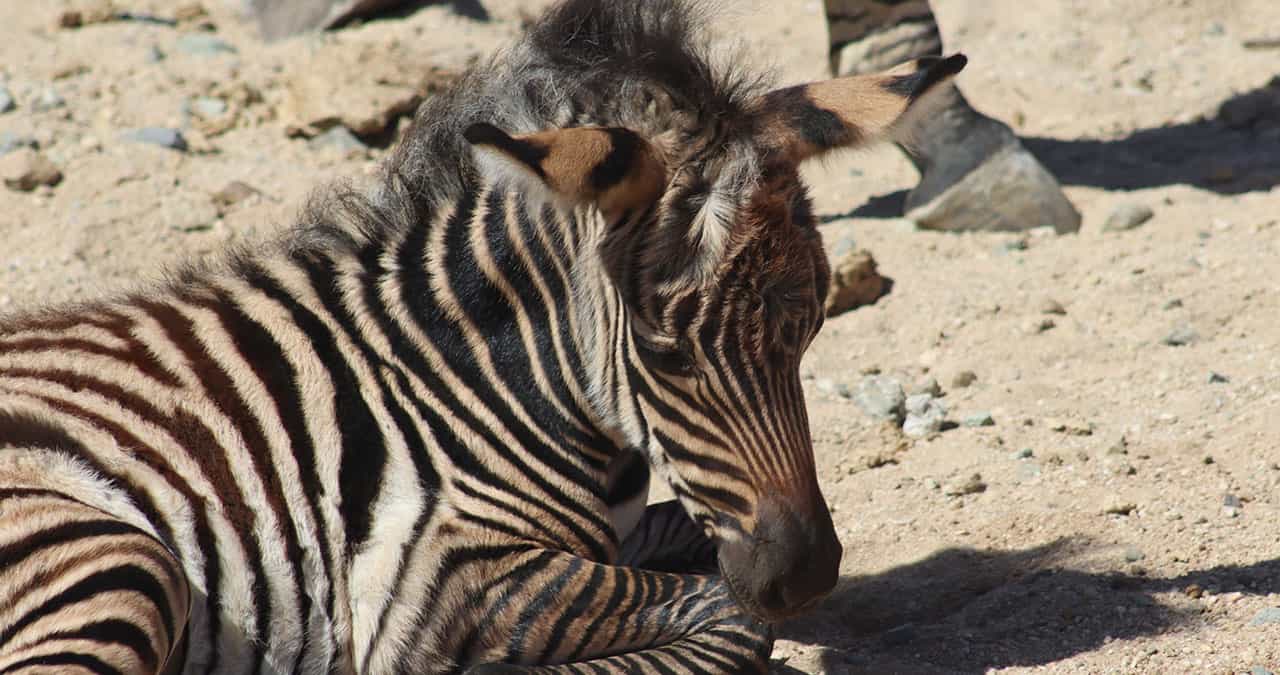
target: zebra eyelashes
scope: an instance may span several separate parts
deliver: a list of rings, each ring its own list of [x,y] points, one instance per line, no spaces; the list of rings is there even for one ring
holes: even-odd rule
[[[474,146],[498,158],[503,164],[516,167],[538,179],[557,196],[574,203],[594,203],[608,215],[647,207],[660,197],[667,183],[666,170],[651,144],[633,131],[616,127],[590,127],[553,130],[524,135],[511,135],[491,124],[478,122],[465,129],[464,138]]]
[[[945,89],[944,85],[965,67],[968,59],[959,53],[945,58],[927,58],[909,62],[883,73],[844,77],[775,90],[764,95],[759,102],[762,119],[762,131],[766,146],[785,161],[799,162],[837,148],[853,147],[885,139],[909,145],[916,125],[914,120],[929,113],[938,97],[929,95]]]

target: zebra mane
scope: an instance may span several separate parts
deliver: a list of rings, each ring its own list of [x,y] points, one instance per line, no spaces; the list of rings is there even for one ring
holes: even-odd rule
[[[750,142],[753,122],[749,103],[767,88],[768,78],[744,73],[731,65],[729,57],[714,59],[706,33],[711,6],[695,0],[646,0],[634,3],[605,0],[566,0],[550,9],[515,45],[468,69],[451,88],[430,98],[419,108],[404,138],[383,165],[378,185],[371,191],[339,185],[315,195],[304,212],[301,232],[295,231],[294,245],[313,242],[318,234],[325,245],[385,240],[429,220],[437,207],[476,185],[477,165],[462,132],[470,125],[484,121],[514,134],[577,126],[623,126],[649,137],[668,137],[680,155],[669,158],[678,164],[695,156],[702,160]]]

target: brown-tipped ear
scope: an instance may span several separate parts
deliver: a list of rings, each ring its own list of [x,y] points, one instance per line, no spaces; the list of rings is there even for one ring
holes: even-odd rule
[[[942,89],[944,84],[964,68],[968,59],[959,53],[946,58],[931,57],[906,63],[883,73],[844,77],[776,90],[766,94],[761,102],[765,143],[783,157],[797,162],[837,148],[849,147],[888,138],[901,142],[909,141],[911,128],[910,117],[928,110],[927,94]]]
[[[642,208],[658,199],[666,185],[666,172],[653,147],[635,132],[622,128],[587,127],[563,129],[513,136],[488,123],[478,123],[467,128],[463,137],[473,145],[490,148],[536,176],[551,190],[562,197],[577,203],[594,202],[606,213]]]

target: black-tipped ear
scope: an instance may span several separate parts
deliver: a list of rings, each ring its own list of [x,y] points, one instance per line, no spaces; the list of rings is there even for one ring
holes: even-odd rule
[[[666,172],[653,147],[635,132],[621,128],[572,128],[513,136],[490,124],[478,123],[468,127],[463,135],[468,142],[478,147],[491,149],[507,160],[532,173],[556,193],[573,201],[597,203],[604,211],[632,209],[656,200],[665,186]]]
[[[905,142],[911,126],[903,121],[912,115],[925,112],[930,93],[938,90],[965,67],[968,59],[959,53],[945,58],[931,57],[909,62],[883,73],[845,77],[776,90],[765,95],[760,102],[763,119],[764,142],[776,152],[793,161],[799,161],[837,148],[854,146],[886,138]]]

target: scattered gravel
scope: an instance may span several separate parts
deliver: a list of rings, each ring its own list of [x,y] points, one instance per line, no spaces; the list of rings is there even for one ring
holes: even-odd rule
[[[1154,214],[1153,210],[1146,205],[1134,203],[1124,203],[1114,208],[1104,223],[1103,231],[1121,231],[1133,229],[1143,224],[1152,218]]]
[[[53,87],[47,87],[41,93],[38,98],[34,101],[32,106],[34,110],[38,111],[45,112],[65,107],[66,102],[62,95]]]

